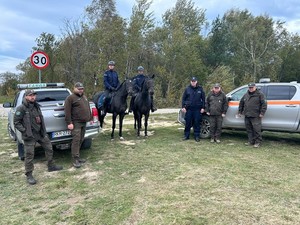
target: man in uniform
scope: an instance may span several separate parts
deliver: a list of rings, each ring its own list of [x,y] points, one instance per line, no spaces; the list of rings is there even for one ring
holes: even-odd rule
[[[87,98],[84,94],[84,87],[81,82],[77,82],[74,86],[73,93],[66,98],[65,103],[65,120],[67,124],[68,129],[71,130],[72,140],[71,150],[72,156],[72,163],[75,168],[80,168],[82,164],[87,160],[80,158],[80,148],[84,139],[85,134],[86,130],[86,122],[92,120],[92,117],[89,102]]]
[[[25,91],[25,96],[22,103],[16,110],[14,117],[14,127],[22,133],[22,138],[24,142],[25,158],[25,174],[27,177],[27,182],[32,185],[36,184],[36,181],[32,174],[34,167],[33,161],[34,159],[34,151],[36,143],[37,142],[42,146],[45,151],[46,158],[48,163],[48,170],[49,172],[61,170],[64,168],[61,166],[55,165],[53,159],[53,150],[52,145],[46,131],[44,120],[39,104],[36,101],[36,93],[33,89],[29,89]]]
[[[261,145],[262,139],[262,135],[261,130],[262,126],[261,121],[267,109],[267,105],[266,103],[264,94],[257,89],[255,83],[249,83],[248,86],[248,90],[242,98],[239,104],[239,115],[240,117],[243,113],[245,116],[245,125],[248,136],[248,141],[245,145],[252,145],[256,148],[257,148]]]
[[[135,98],[138,92],[141,92],[143,83],[144,83],[146,76],[144,74],[144,67],[140,66],[137,68],[138,74],[132,78],[133,82],[133,86],[134,94],[132,97],[130,102],[129,113],[131,113],[133,109],[134,101]],[[152,94],[151,97],[151,112],[155,112],[157,109],[154,105],[153,96]]]
[[[190,135],[190,130],[193,125],[194,135],[195,141],[198,142],[200,141],[200,125],[202,117],[202,113],[204,113],[205,105],[205,94],[202,87],[198,85],[198,82],[196,77],[192,77],[190,81],[190,85],[186,88],[183,94],[182,101],[182,110],[185,114],[185,118],[186,124],[185,122],[184,136],[183,140],[188,140]]]

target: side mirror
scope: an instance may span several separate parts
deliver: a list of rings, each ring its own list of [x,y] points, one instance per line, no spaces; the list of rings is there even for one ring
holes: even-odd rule
[[[232,96],[227,96],[227,100],[228,102],[232,100]]]
[[[7,103],[3,103],[3,107],[6,108],[11,108],[12,106],[13,105],[9,102],[5,102]]]

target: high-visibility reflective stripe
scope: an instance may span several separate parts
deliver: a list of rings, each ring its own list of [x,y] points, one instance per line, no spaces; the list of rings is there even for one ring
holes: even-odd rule
[[[300,105],[300,101],[290,100],[292,101],[284,100],[267,100],[267,104],[270,105]],[[229,101],[228,105],[231,106],[237,106],[239,105],[239,101]]]

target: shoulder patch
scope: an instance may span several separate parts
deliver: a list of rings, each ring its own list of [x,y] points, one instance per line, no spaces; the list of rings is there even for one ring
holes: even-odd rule
[[[19,116],[21,115],[21,112],[20,111],[16,111],[16,115]]]

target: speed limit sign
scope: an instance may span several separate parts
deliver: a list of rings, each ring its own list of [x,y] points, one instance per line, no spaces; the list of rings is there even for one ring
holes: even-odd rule
[[[31,60],[30,58],[31,63],[34,67],[38,69],[42,69],[46,68],[49,64],[49,58],[47,54],[41,51],[38,51],[34,52],[31,56]]]

